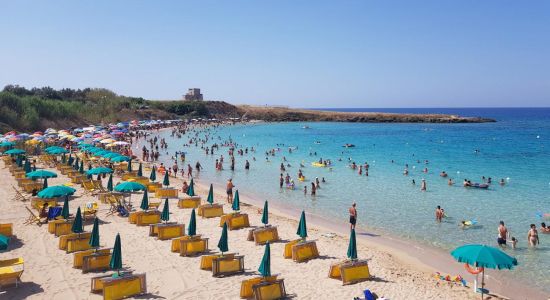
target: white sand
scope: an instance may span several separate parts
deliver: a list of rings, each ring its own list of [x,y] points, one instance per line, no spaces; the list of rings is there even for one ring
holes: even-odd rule
[[[420,268],[412,261],[406,261],[378,248],[370,247],[360,239],[358,243],[358,254],[360,258],[368,258],[373,280],[342,287],[341,282],[327,277],[329,266],[345,258],[349,238],[340,236],[328,238],[322,236],[326,231],[308,225],[309,240],[316,240],[322,258],[299,264],[282,257],[284,243],[273,243],[271,249],[272,273],[284,278],[288,293],[298,299],[352,299],[356,296],[361,296],[365,288],[389,299],[480,299],[470,289],[438,281],[425,268]],[[229,231],[229,250],[245,256],[245,274],[222,278],[214,278],[209,271],[199,270],[200,257],[182,257],[170,251],[170,241],[160,241],[148,236],[148,227],[138,227],[128,223],[126,218],[115,216],[106,217],[108,206],[101,203],[99,217],[103,223],[100,227],[101,244],[105,247],[112,247],[117,232],[121,235],[124,267],[138,273],[146,273],[148,294],[139,298],[192,299],[239,299],[240,281],[258,275],[257,270],[265,248],[246,240],[247,230]],[[22,225],[28,214],[24,207],[31,204],[9,200],[14,196],[11,186],[18,186],[6,169],[0,169],[0,223],[13,222],[16,239],[8,252],[0,253],[0,259],[23,257],[25,261],[25,270],[20,287],[0,292],[1,299],[100,299],[99,295],[90,294],[90,278],[99,273],[82,274],[80,270],[72,268],[73,255],[58,249],[58,239],[47,232],[47,226]],[[209,248],[215,251],[221,232],[219,218],[205,219],[197,217],[197,232],[210,239]],[[284,240],[296,239],[297,221],[271,214],[269,223],[278,226],[280,237]],[[191,210],[178,209],[174,199],[170,204],[171,220],[188,224]],[[82,196],[82,188],[77,187],[76,197],[70,202],[71,213],[75,213],[78,206],[97,199],[91,196]],[[255,207],[241,205],[242,211],[249,214],[251,225],[260,225],[261,216]],[[48,180],[50,186],[69,182],[68,178],[57,172],[60,177]],[[199,183],[196,190],[205,200],[207,192]],[[132,200],[135,207],[139,207],[141,195],[135,195]],[[225,202],[225,195],[217,193],[215,201],[221,203]],[[85,223],[85,230],[90,231],[92,224]],[[171,179],[178,187],[182,180]],[[225,212],[231,210],[229,205],[225,204]]]

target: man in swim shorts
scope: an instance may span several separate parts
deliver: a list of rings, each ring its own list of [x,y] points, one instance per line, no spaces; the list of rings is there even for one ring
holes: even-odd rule
[[[498,245],[502,247],[506,245],[506,241],[508,232],[506,226],[505,226],[503,221],[500,221],[498,229],[498,236],[497,241]]]
[[[349,209],[350,221],[350,229],[355,229],[356,222],[357,216],[356,204],[355,201]]]

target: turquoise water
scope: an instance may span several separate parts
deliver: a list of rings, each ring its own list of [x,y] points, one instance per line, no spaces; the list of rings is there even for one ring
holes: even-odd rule
[[[497,226],[500,220],[504,221],[512,235],[519,239],[518,250],[506,250],[518,259],[520,266],[512,273],[550,291],[550,236],[539,233],[541,244],[536,250],[528,249],[526,237],[530,224],[535,223],[539,227],[542,220],[536,216],[537,212],[550,213],[550,109],[519,109],[497,110],[486,109],[474,111],[427,111],[477,115],[496,118],[498,123],[472,124],[366,124],[344,123],[282,123],[228,126],[210,130],[210,136],[220,143],[230,138],[241,147],[254,147],[258,151],[241,156],[236,154],[236,171],[229,171],[228,148],[222,147],[212,156],[206,156],[199,146],[186,148],[181,146],[188,138],[170,141],[168,132],[162,134],[169,140],[169,151],[188,151],[188,162],[200,161],[205,169],[200,177],[222,185],[230,176],[237,187],[256,195],[313,213],[347,222],[347,209],[353,201],[357,202],[359,226],[415,240],[448,250],[466,243],[481,243],[496,245]],[[284,155],[292,167],[286,169],[297,185],[295,190],[279,189],[279,168]],[[316,177],[327,179],[315,197],[303,195],[303,186]],[[493,183],[488,190],[463,188],[462,181],[466,178],[474,182],[482,182],[482,176],[492,177]],[[369,176],[360,176],[348,167],[348,158],[359,164],[370,163]],[[440,204],[450,217],[440,224],[434,221],[434,208]],[[457,228],[460,220],[478,220],[479,227],[466,230]],[[313,167],[311,163],[321,158],[333,160],[332,168]],[[214,160],[224,154],[224,172],[214,171]],[[305,184],[296,180],[300,162],[304,163]],[[455,182],[452,187],[438,174],[444,169]],[[279,151],[266,162],[265,150],[280,147]],[[420,192],[420,183],[423,178],[427,183],[427,192]],[[251,168],[248,172],[244,170],[244,159],[251,161]],[[405,164],[409,165],[409,176],[403,176]],[[343,148],[344,143],[354,143],[356,148]],[[497,183],[502,177],[507,181],[503,187]],[[288,146],[297,147],[292,153],[288,153]],[[421,172],[428,167],[428,173]]]

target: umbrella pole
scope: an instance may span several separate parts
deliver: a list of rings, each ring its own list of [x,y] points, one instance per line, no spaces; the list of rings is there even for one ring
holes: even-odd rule
[[[484,288],[484,268],[482,272],[482,276],[481,291],[481,299],[483,300]]]

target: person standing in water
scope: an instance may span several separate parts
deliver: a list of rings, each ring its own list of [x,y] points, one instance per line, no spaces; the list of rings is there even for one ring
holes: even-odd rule
[[[349,217],[350,226],[350,230],[355,228],[357,217],[356,203],[354,202],[350,208],[349,207],[349,211],[350,219]]]
[[[534,247],[538,244],[540,244],[540,243],[537,230],[535,224],[531,224],[530,227],[530,229],[527,236],[528,242],[530,246]]]
[[[421,186],[421,191],[426,191],[427,189],[426,183],[425,179],[422,179]]]
[[[441,222],[443,217],[443,211],[439,205],[438,205],[435,211],[435,217],[437,222]]]
[[[500,221],[498,229],[498,236],[497,241],[498,245],[502,247],[506,245],[506,241],[508,233],[508,231],[503,221]]]

